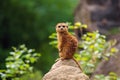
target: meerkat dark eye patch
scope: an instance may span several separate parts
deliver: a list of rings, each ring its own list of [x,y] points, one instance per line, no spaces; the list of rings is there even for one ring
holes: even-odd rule
[[[61,26],[64,28],[66,26]]]
[[[61,26],[58,26],[59,29]]]
[[[66,26],[67,28],[69,27],[67,26]]]

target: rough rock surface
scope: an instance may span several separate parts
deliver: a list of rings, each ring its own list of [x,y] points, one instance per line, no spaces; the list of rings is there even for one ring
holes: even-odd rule
[[[68,60],[62,60],[64,61],[61,60],[57,61],[52,67],[49,72],[45,74],[42,80],[89,80],[88,76],[87,76],[83,73],[82,72],[80,68],[78,66],[74,60],[70,59]]]

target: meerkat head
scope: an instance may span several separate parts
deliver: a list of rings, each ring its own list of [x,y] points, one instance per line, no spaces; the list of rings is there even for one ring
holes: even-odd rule
[[[56,26],[56,32],[61,32],[59,33],[68,32],[68,24],[66,23],[58,23]]]

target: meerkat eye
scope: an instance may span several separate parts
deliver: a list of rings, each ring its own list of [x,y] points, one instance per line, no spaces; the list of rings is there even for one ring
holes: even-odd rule
[[[69,27],[67,26],[66,26],[67,28]]]
[[[61,26],[58,26],[59,29]]]
[[[63,28],[65,27],[64,25]]]

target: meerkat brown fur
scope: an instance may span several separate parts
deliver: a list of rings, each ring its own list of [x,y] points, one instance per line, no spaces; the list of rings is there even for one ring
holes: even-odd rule
[[[78,46],[78,42],[77,38],[72,35],[68,32],[68,24],[64,23],[58,23],[56,26],[56,30],[57,34],[58,44],[59,56],[61,60],[68,59],[73,59],[78,65],[81,70],[82,70],[80,66],[77,61],[73,58],[74,53],[75,53]]]

